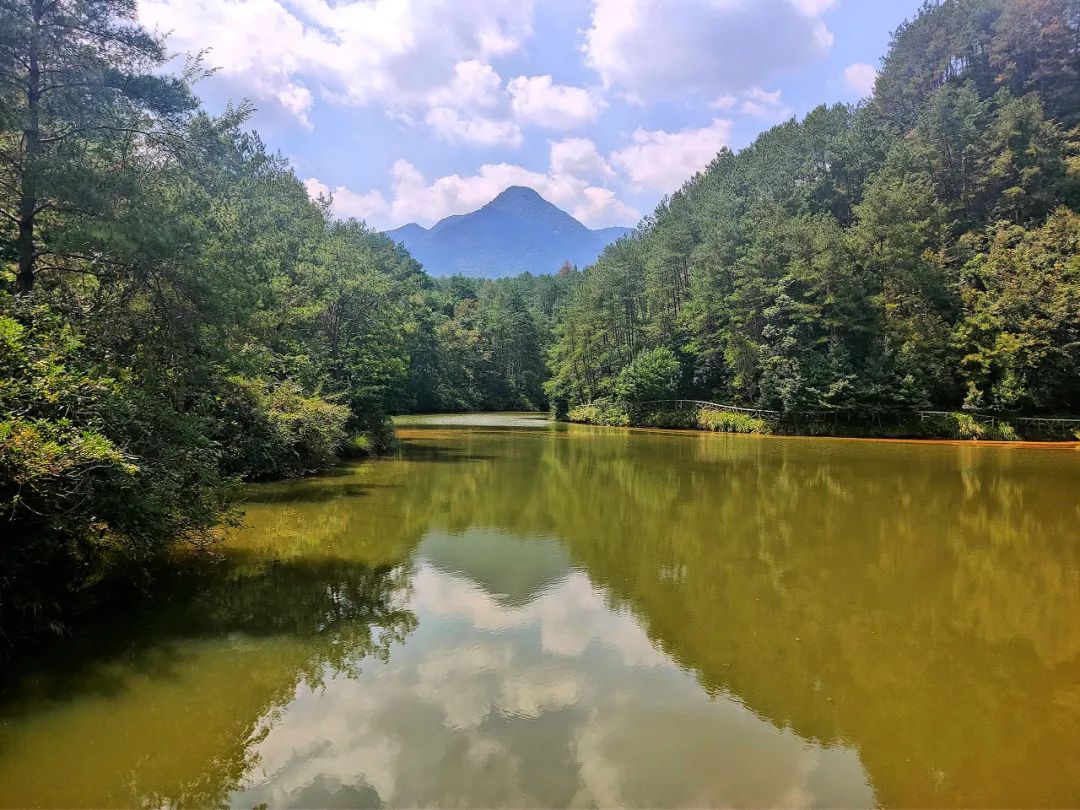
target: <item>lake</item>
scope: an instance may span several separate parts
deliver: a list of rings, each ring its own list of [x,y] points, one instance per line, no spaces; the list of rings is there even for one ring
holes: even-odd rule
[[[214,557],[161,588],[152,600],[37,661],[7,667],[0,709],[0,807],[230,806],[241,807],[525,806],[750,807],[1077,806],[1080,798],[1080,456],[1078,450],[720,435],[555,425],[528,414],[402,419],[398,455],[343,467],[329,476],[253,486],[246,493],[246,523]]]

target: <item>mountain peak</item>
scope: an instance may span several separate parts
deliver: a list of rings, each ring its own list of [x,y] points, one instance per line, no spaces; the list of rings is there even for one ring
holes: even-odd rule
[[[510,186],[501,192],[484,207],[497,208],[517,208],[523,206],[535,206],[540,205],[553,206],[536,191],[530,187],[522,186]]]
[[[533,188],[526,186],[513,185],[508,187],[498,194],[492,201],[493,202],[505,199],[512,199],[516,198],[529,199],[543,199],[539,193]]]
[[[593,263],[607,244],[622,236],[628,229],[608,228],[593,232],[572,216],[545,199],[534,189],[524,186],[510,186],[481,208],[470,213],[446,217],[427,230],[413,223],[389,232],[388,237],[401,242],[434,275],[464,274],[493,277],[523,272],[554,273],[566,260],[581,267]]]

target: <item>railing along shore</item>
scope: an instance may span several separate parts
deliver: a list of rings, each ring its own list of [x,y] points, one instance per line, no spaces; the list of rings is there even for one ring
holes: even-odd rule
[[[873,422],[880,423],[885,420],[901,421],[915,417],[922,421],[938,418],[947,418],[958,412],[931,410],[891,410],[861,411],[845,410],[785,411],[742,407],[708,401],[684,399],[616,403],[629,406],[673,406],[677,409],[692,408],[742,414],[772,421],[788,421],[817,420],[853,422]],[[1019,423],[1052,431],[1056,429],[1068,430],[1080,428],[1080,418],[1037,416],[1031,417],[1007,416],[961,411],[964,415],[984,424],[995,426],[1003,422],[1012,424]],[[601,402],[590,402],[584,407],[605,404]]]

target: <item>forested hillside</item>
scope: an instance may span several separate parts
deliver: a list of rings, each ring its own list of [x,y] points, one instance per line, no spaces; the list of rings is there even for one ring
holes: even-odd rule
[[[926,4],[917,18],[896,31],[871,100],[857,107],[824,106],[769,131],[739,153],[725,151],[661,205],[631,236],[613,245],[588,269],[558,322],[549,391],[573,404],[627,393],[627,381],[645,371],[661,383],[644,386],[650,397],[679,395],[780,411],[887,411],[916,408],[969,409],[993,413],[1077,413],[1080,409],[1080,131],[1080,4],[1073,0],[950,0]]]
[[[463,411],[545,410],[548,406],[544,385],[549,376],[546,359],[559,312],[580,274],[567,265],[555,276],[526,274],[492,281],[458,276],[437,279],[427,294],[427,305],[416,334],[410,372],[410,399],[401,408],[418,412]]]

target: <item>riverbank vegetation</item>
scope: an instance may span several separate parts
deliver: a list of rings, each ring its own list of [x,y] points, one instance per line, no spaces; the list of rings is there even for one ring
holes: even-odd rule
[[[215,118],[201,109],[191,87],[201,70],[195,62],[181,75],[164,74],[165,44],[133,23],[134,3],[121,0],[89,3],[14,3],[0,7],[0,180],[2,287],[0,300],[0,515],[5,527],[0,553],[0,627],[11,637],[28,628],[59,627],[68,606],[118,572],[137,580],[171,542],[206,543],[229,512],[230,496],[238,480],[302,474],[327,468],[343,449],[377,450],[389,440],[388,412],[407,395],[411,334],[429,281],[403,249],[359,223],[334,221],[325,202],[313,202],[285,161],[243,128],[249,110],[242,105]]]
[[[961,412],[899,412],[874,414],[869,417],[853,414],[819,412],[812,414],[783,414],[721,408],[687,401],[663,403],[639,403],[602,400],[569,408],[566,421],[605,426],[681,429],[756,435],[786,435],[863,438],[966,439],[989,441],[1053,440],[1073,441],[1076,437],[1067,426],[1042,423],[1022,426],[1004,419]]]
[[[434,280],[426,294],[426,307],[418,329],[410,372],[410,398],[406,409],[419,412],[541,410],[548,407],[544,384],[548,377],[546,355],[561,308],[578,274],[567,265],[559,274],[548,276],[525,275],[493,280],[456,276]]]
[[[678,359],[679,378],[660,399],[696,399],[790,414],[813,412],[868,415],[922,409],[999,415],[1080,413],[1080,47],[1080,16],[1071,0],[968,0],[931,4],[895,33],[871,99],[857,106],[823,106],[766,132],[738,154],[726,150],[583,273],[556,328],[549,393],[573,406],[606,398],[633,402],[623,387],[624,376],[649,353],[664,350]]]
[[[402,248],[360,222],[334,220],[327,200],[313,201],[288,164],[245,128],[250,108],[242,104],[214,117],[201,107],[194,90],[204,71],[196,59],[181,74],[167,73],[165,42],[137,25],[131,0],[98,0],[92,3],[17,3],[0,6],[0,382],[0,516],[6,530],[0,557],[0,641],[49,627],[60,630],[71,609],[124,582],[139,582],[175,542],[206,546],[233,517],[230,506],[238,482],[318,473],[342,458],[383,451],[394,441],[388,414],[408,410],[543,408],[544,354],[567,275],[482,282],[457,278],[434,282]]]

